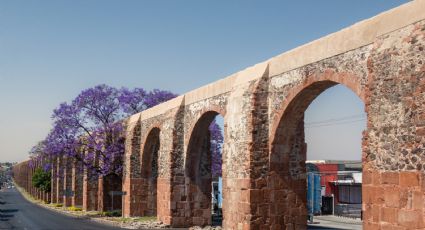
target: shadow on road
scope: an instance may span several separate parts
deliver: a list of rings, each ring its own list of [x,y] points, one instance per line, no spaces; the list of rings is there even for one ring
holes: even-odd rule
[[[0,209],[0,221],[8,221],[13,217],[15,212],[20,211],[17,209]]]

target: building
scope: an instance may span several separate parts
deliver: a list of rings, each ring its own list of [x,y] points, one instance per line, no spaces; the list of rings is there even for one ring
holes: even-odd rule
[[[319,215],[336,215],[357,218],[361,218],[362,190],[362,166],[361,162],[353,161],[339,161],[322,160],[318,161],[306,161],[308,180],[307,184],[308,188],[307,191],[308,209],[310,214]],[[311,182],[315,175],[314,183]]]

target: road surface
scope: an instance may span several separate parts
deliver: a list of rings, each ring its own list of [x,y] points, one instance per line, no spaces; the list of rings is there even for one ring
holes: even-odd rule
[[[66,216],[62,214],[52,211],[34,204],[28,201],[15,189],[8,189],[6,190],[0,191],[0,230],[6,229],[23,230],[116,230],[121,228],[104,225],[80,218]],[[359,226],[348,224],[343,224],[330,221],[320,220],[320,224],[310,225],[307,229],[326,230],[349,229],[361,229],[361,225]]]
[[[113,227],[104,225],[87,220],[79,218],[70,217],[44,208],[29,202],[15,189],[8,189],[0,192],[0,229],[33,230],[116,230],[122,228]]]

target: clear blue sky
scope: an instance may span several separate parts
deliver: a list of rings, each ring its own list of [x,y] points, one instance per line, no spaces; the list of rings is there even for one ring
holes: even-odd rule
[[[399,5],[407,1],[390,0],[370,1],[365,0],[347,1],[335,0],[311,1],[217,1],[109,1],[105,0],[31,1],[1,0],[0,8],[0,161],[19,161],[26,158],[28,150],[38,141],[44,138],[50,127],[50,112],[61,102],[71,100],[83,89],[102,83],[119,86],[169,89],[177,93],[182,93],[219,79],[247,67],[362,20]],[[319,100],[326,104],[332,99],[336,103],[348,104],[344,100],[353,101],[348,103],[351,113],[358,114],[362,109],[348,93],[340,88]],[[311,121],[347,116],[338,106],[324,116],[322,107],[317,105],[311,114]],[[330,132],[329,136],[335,138],[339,137]],[[306,120],[310,117],[308,110]]]

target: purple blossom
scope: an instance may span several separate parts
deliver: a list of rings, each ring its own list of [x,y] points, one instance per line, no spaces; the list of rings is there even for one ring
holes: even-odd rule
[[[212,153],[211,160],[211,172],[213,177],[221,177],[222,175],[222,151],[224,140],[222,133],[222,130],[220,126],[214,121],[210,124],[209,129],[211,136],[211,155]]]
[[[122,88],[120,93],[119,100],[123,109],[123,110],[126,115],[130,115],[135,114],[144,110],[150,108],[173,98],[177,97],[177,95],[168,91],[161,90],[157,89],[151,90],[153,91],[147,92],[141,88],[137,88],[130,90],[126,88]]]
[[[31,166],[36,162],[43,162],[43,168],[46,170],[51,170],[55,158],[65,156],[74,159],[81,163],[95,176],[104,175],[114,173],[118,175],[122,174],[123,166],[124,144],[124,128],[123,119],[131,115],[139,112],[176,97],[177,95],[170,92],[156,89],[148,92],[141,88],[136,88],[131,90],[126,88],[117,89],[106,85],[100,85],[83,90],[76,98],[69,103],[65,102],[59,105],[52,113],[53,126],[45,140],[31,150]],[[210,127],[212,139],[211,145],[213,157],[212,167],[213,175],[217,176],[221,176],[221,152],[223,141],[220,127],[214,122]]]
[[[150,108],[157,105],[161,103],[169,100],[173,98],[177,97],[177,95],[172,93],[168,91],[158,90],[160,89],[154,89],[146,95],[144,102],[147,108]]]

